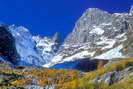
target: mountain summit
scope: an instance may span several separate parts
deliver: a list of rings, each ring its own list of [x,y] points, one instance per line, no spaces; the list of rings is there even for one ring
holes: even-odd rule
[[[96,8],[90,8],[86,10],[76,23],[74,28],[72,32],[68,35],[63,44],[60,48],[58,52],[58,53],[49,64],[48,64],[44,66],[49,66],[58,63],[68,61],[74,61],[81,58],[88,58],[95,59],[93,58],[102,59],[121,58],[133,57],[132,54],[133,53],[132,50],[133,49],[131,44],[133,43],[132,38],[133,38],[132,34],[133,30],[133,14],[132,16],[133,9],[133,5],[129,13],[115,13],[111,14],[106,11]]]
[[[10,58],[5,56],[4,57],[5,58],[7,58],[8,62],[16,61],[17,60],[20,65],[38,66],[41,66],[47,63],[55,56],[55,51],[56,53],[59,45],[59,43],[57,41],[58,38],[52,37],[54,38],[46,37],[34,36],[30,33],[28,29],[22,26],[17,26],[13,25],[9,26],[2,25],[3,28],[7,28],[9,32],[12,36],[12,38],[10,37],[11,40],[13,40],[13,42],[9,44],[15,44],[13,45],[9,45],[11,48],[10,49],[18,51],[14,54],[16,55],[17,54],[21,57],[18,59],[19,58],[14,58],[14,55],[10,55],[9,54]],[[6,53],[10,54],[16,51],[9,52],[11,51],[6,51]],[[0,37],[1,38],[3,37],[2,30],[0,30],[0,32],[2,35]],[[5,47],[4,43],[2,47]],[[8,33],[4,34],[7,35],[8,35]],[[8,46],[6,41],[5,45],[6,44]],[[4,56],[3,55],[1,55],[2,57]],[[13,60],[9,59],[12,58]],[[2,59],[1,59],[2,61],[4,60]]]

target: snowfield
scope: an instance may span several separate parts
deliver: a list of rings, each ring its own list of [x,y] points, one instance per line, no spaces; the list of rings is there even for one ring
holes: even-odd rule
[[[123,47],[124,46],[120,45],[119,46],[110,50],[106,52],[101,55],[94,57],[97,59],[106,59],[119,58],[125,58],[125,56],[123,56],[120,52],[120,51]]]

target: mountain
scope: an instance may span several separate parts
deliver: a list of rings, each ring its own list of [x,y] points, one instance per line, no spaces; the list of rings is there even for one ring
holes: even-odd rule
[[[36,47],[38,51],[41,55],[45,61],[45,64],[50,62],[52,59],[56,54],[56,52],[57,52],[60,45],[60,40],[59,42],[60,36],[57,34],[59,33],[56,33],[53,38],[43,37],[37,36],[33,36],[32,38],[36,43]]]
[[[14,38],[12,39],[15,39],[15,44],[17,52],[18,53],[20,57],[19,59],[16,58],[13,60],[17,59],[20,65],[24,65],[37,66],[41,66],[49,62],[53,57],[57,51],[59,45],[58,41],[59,42],[58,34],[54,34],[56,35],[52,38],[48,37],[35,36],[31,35],[31,32],[30,34],[29,30],[22,26],[18,26],[13,25],[9,26],[4,26],[7,27],[7,28]],[[9,53],[8,51],[7,53]]]
[[[16,48],[15,39],[11,33],[10,32],[8,28],[3,26],[0,26],[0,56],[1,58],[0,59],[4,59],[5,63],[7,61],[11,63],[11,64],[18,65],[18,59],[20,59],[20,57],[18,53],[17,52]]]
[[[95,59],[104,60],[102,59],[108,60],[114,58],[125,58],[132,57],[133,53],[132,49],[133,41],[132,42],[133,34],[132,36],[133,30],[133,5],[129,13],[115,13],[111,14],[107,12],[97,8],[90,8],[86,10],[76,23],[74,28],[72,32],[70,33],[62,44],[60,42],[60,34],[56,33],[53,37],[49,37],[37,36],[32,35],[28,29],[22,26],[18,26],[12,25],[10,26],[6,26],[9,30],[13,36],[15,40],[15,43],[16,49],[20,57],[19,62],[22,65],[40,66],[47,67],[51,67],[58,64],[68,62],[66,63],[72,62],[76,63],[78,62],[75,62],[79,60],[78,65],[83,64],[84,60],[82,62],[82,59],[91,59],[89,60]]]
[[[86,10],[76,23],[74,28],[72,32],[68,35],[63,44],[59,49],[58,53],[52,60],[49,64],[43,65],[46,67],[52,66],[52,65],[68,61],[74,61],[78,59],[82,59],[86,58],[95,59],[95,58],[100,59],[105,59],[120,58],[124,58],[133,57],[132,54],[133,53],[132,49],[133,39],[132,41],[133,35],[132,37],[133,29],[133,5],[129,13],[115,13],[111,14],[107,12],[97,8],[90,8]]]

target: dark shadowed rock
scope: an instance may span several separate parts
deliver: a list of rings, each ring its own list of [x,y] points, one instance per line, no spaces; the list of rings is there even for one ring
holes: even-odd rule
[[[4,60],[8,61],[13,64],[16,65],[18,64],[17,58],[18,60],[19,56],[17,52],[15,44],[15,40],[11,33],[9,32],[8,28],[4,26],[0,26],[0,55]]]
[[[59,33],[57,31],[54,35],[54,37],[52,38],[54,42],[60,43],[60,39],[61,41],[60,37],[61,38]]]
[[[51,68],[60,69],[74,69],[79,70],[84,72],[88,72],[96,70],[98,65],[100,61],[103,61],[103,65],[104,64],[108,63],[108,60],[103,60],[95,59],[91,60],[88,58],[89,59],[85,58],[87,59],[81,59],[73,61],[66,62],[60,63],[57,64],[52,66]]]

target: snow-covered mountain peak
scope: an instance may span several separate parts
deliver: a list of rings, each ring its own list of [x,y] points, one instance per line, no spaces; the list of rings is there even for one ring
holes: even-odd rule
[[[92,14],[93,13],[97,13],[98,14],[102,13],[111,14],[106,11],[102,10],[98,8],[89,8],[85,11],[86,12],[82,14],[88,13]]]
[[[36,47],[41,48],[39,49],[44,48],[45,50],[45,51],[49,52],[53,51],[53,46],[58,43],[54,43],[56,42],[50,38],[46,37],[34,36],[31,38],[37,43]]]
[[[74,28],[73,30],[68,36],[65,40],[64,44],[61,46],[57,56],[54,57],[51,63],[50,63],[45,66],[49,66],[60,62],[69,61],[73,61],[80,58],[91,58],[106,59],[117,58],[132,57],[132,54],[128,51],[126,50],[133,49],[127,44],[133,41],[129,40],[129,39],[133,38],[132,34],[131,36],[132,31],[131,28],[133,29],[133,16],[129,14],[133,13],[132,12],[132,7],[130,13],[117,13],[111,14],[105,11],[95,8],[90,8],[86,10],[76,23]]]
[[[28,29],[22,26],[18,26],[13,25],[9,26],[9,29],[12,34],[14,37],[16,41],[16,45],[17,51],[19,54],[21,58],[20,63],[21,64],[41,66],[49,62],[55,54],[55,51],[56,53],[58,47],[58,43],[55,42],[52,38],[37,36],[33,36]]]
[[[10,31],[12,32],[15,37],[17,36],[26,38],[27,39],[31,39],[32,37],[32,36],[28,29],[22,26],[10,25],[12,26],[9,26]]]
[[[37,52],[36,47],[35,49],[36,44],[34,40],[32,40],[32,36],[28,29],[24,28],[26,27],[18,26],[18,27],[14,25],[10,26],[9,25],[9,29],[14,37],[15,37],[16,43],[16,47],[18,52],[21,57],[21,61],[23,61],[20,63],[25,64],[25,63],[31,65],[32,65],[36,64],[34,65],[40,66],[41,64],[45,64],[45,60],[43,59],[42,59],[41,55]]]
[[[52,39],[54,38],[43,37],[37,36],[33,36],[32,38],[36,43],[36,47],[40,54],[42,55],[43,59],[45,59],[46,63],[50,62],[55,55],[60,45],[59,44],[59,43],[54,40]]]

